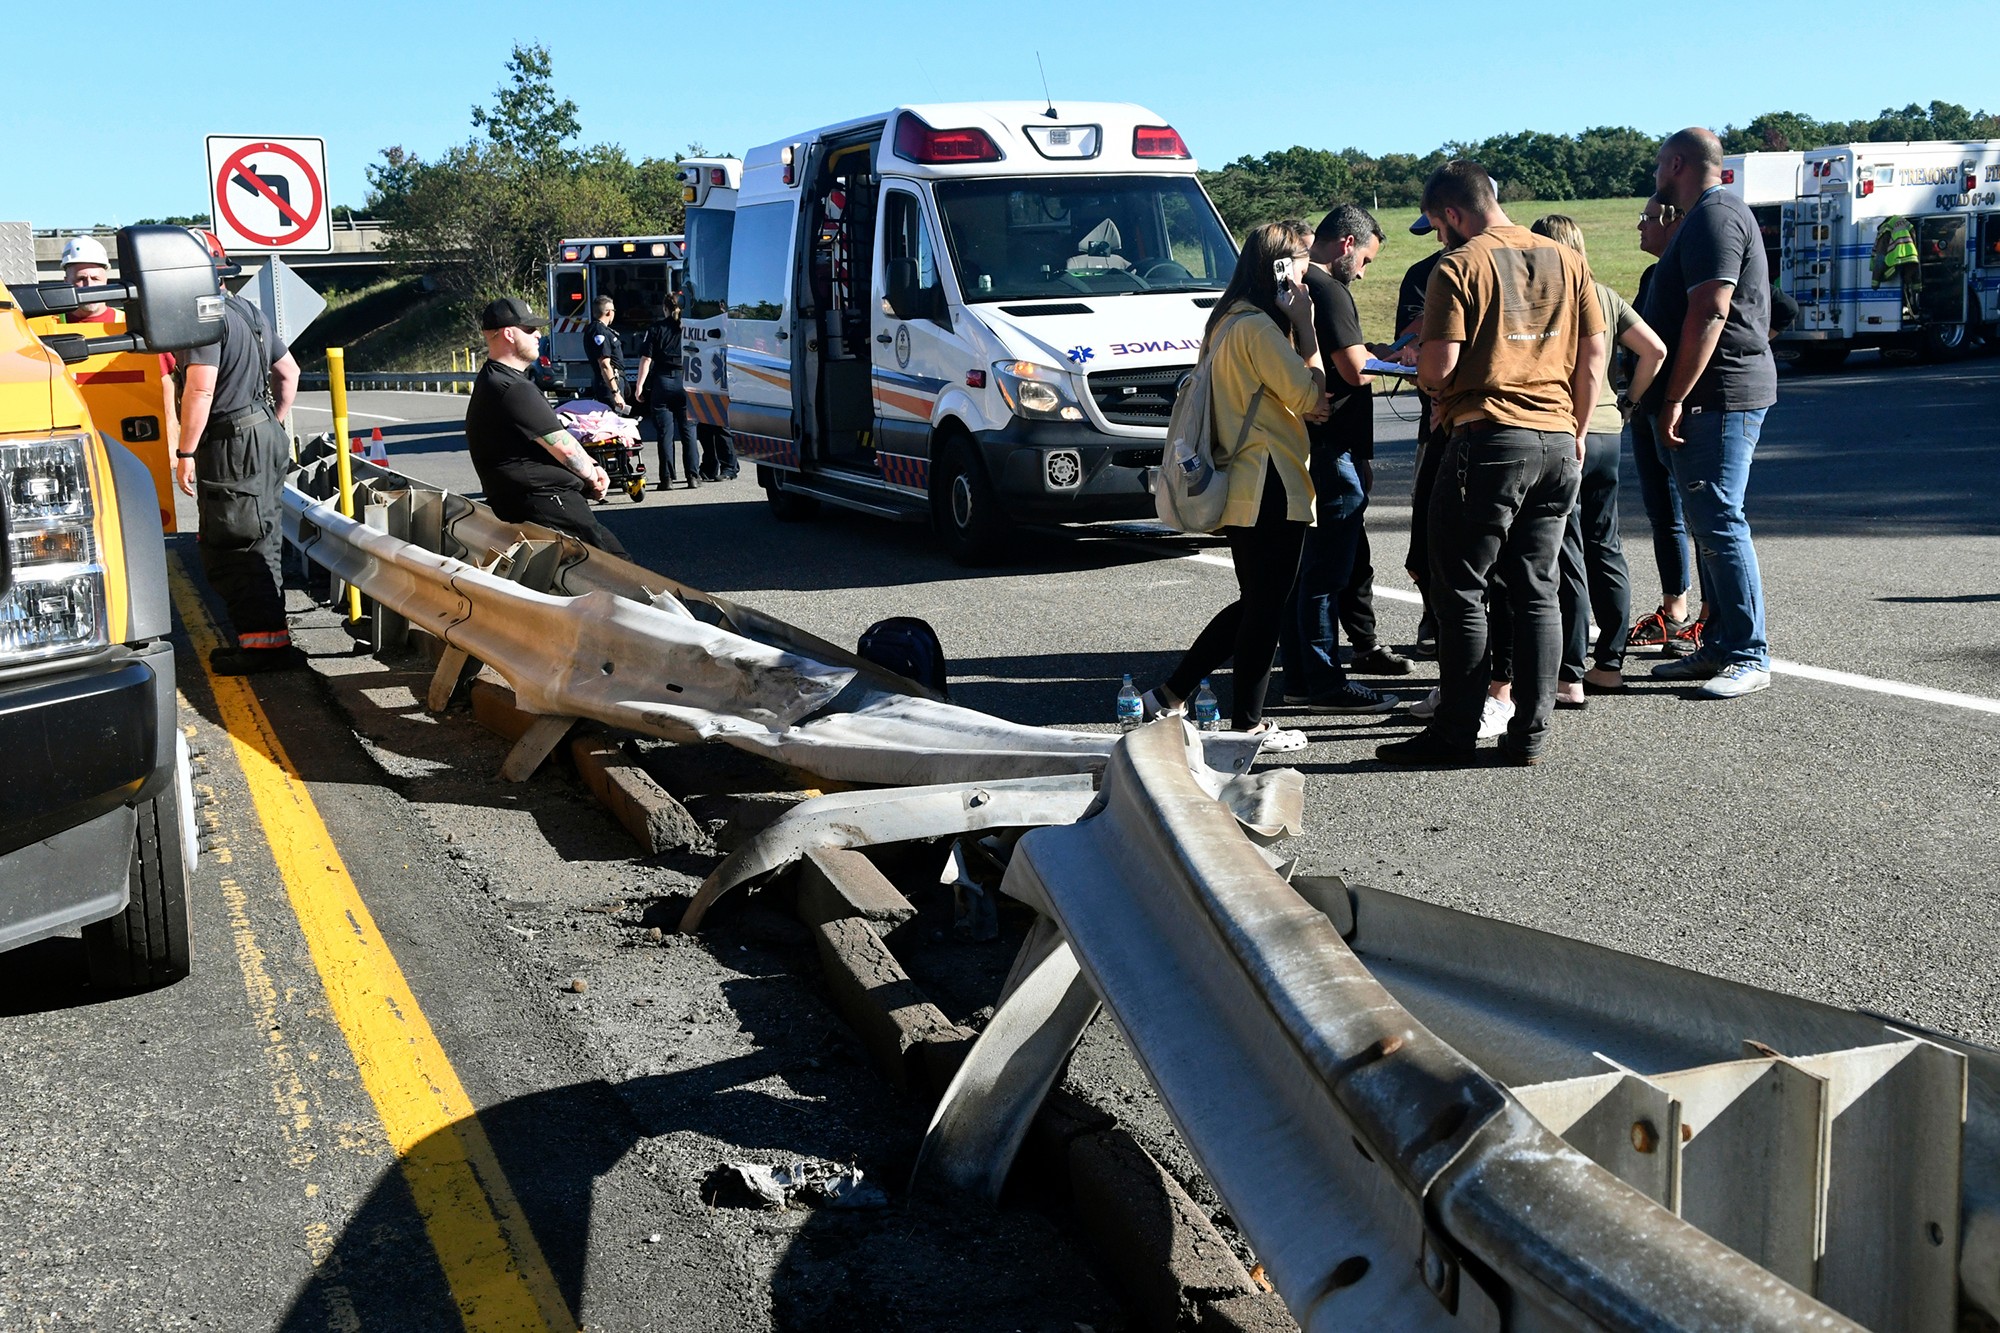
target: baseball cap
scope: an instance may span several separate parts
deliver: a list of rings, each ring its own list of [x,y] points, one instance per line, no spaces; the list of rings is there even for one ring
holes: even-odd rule
[[[1429,234],[1435,229],[1426,214],[1420,213],[1408,229],[1411,234],[1420,236]]]
[[[494,330],[511,327],[517,327],[533,329],[545,326],[546,320],[534,312],[526,302],[517,298],[502,298],[485,305],[481,315],[481,330]]]

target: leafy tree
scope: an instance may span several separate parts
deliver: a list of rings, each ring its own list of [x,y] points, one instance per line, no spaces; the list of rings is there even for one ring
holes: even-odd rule
[[[540,46],[516,46],[507,65],[509,80],[496,90],[494,106],[472,110],[474,137],[428,162],[395,145],[369,167],[369,211],[385,220],[385,245],[397,259],[423,267],[452,299],[470,303],[501,295],[537,295],[542,289],[544,272],[564,236],[666,233],[679,230],[683,214],[675,158],[632,161],[616,144],[577,145],[582,132],[574,102],[556,95],[550,54]]]

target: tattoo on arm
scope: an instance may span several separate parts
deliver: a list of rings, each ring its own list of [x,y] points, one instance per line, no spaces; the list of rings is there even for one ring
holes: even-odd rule
[[[560,462],[579,477],[586,480],[592,479],[596,465],[586,452],[566,430],[558,429],[540,437],[540,442]]]

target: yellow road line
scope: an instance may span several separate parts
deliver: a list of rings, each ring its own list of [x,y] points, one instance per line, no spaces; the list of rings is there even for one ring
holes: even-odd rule
[[[177,555],[172,583],[175,603],[207,678],[267,840],[329,1000],[418,1208],[468,1333],[574,1333],[578,1328],[459,1080],[376,925],[307,790],[247,681],[208,672],[207,655],[220,636]]]

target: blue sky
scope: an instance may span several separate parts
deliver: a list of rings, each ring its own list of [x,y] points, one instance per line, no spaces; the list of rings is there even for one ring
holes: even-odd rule
[[[1019,0],[1006,4],[694,2],[479,6],[451,1],[174,5],[106,0],[65,19],[47,5],[27,12],[50,27],[45,42],[15,28],[8,108],[0,120],[0,217],[56,227],[208,210],[203,138],[208,133],[324,136],[335,204],[365,201],[364,167],[391,143],[428,155],[469,135],[469,106],[489,101],[514,41],[540,41],[553,51],[558,86],[580,106],[586,140],[619,142],[634,156],[670,154],[694,141],[732,151],[901,102],[1039,97],[1038,48],[1056,98],[1144,102],[1177,126],[1205,165],[1294,144],[1405,152],[1524,127],[1561,132],[1614,123],[1660,132],[1692,122],[1718,127],[1778,108],[1843,119],[1932,98],[2000,109],[2000,85],[1990,73],[1991,0],[1929,0],[1919,33],[1885,39],[1912,17],[1841,0],[1802,9],[1697,0],[1673,5],[1470,4],[1285,6],[1276,22],[1241,4]],[[65,95],[64,60],[89,68]],[[1676,58],[1674,43],[1700,48],[1695,58]]]

